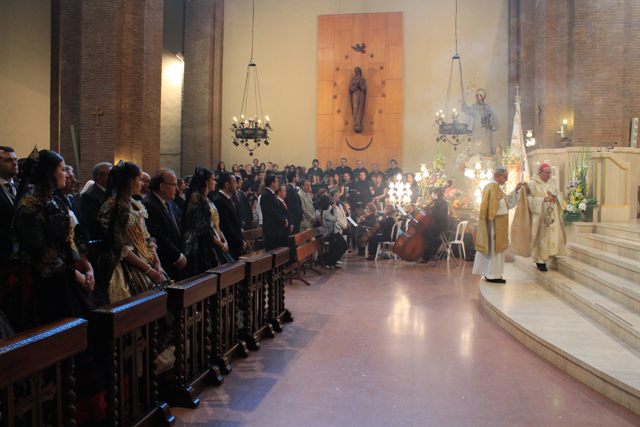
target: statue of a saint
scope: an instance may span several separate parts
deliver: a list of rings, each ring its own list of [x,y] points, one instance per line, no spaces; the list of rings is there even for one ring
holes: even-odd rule
[[[365,104],[367,87],[365,78],[362,75],[362,71],[360,67],[356,67],[354,70],[355,74],[350,83],[349,89],[353,119],[354,119],[354,124],[353,128],[356,133],[361,133],[363,130],[362,122],[364,117]]]
[[[485,89],[477,89],[475,97],[477,102],[470,107],[466,103],[466,98],[467,92],[463,98],[461,110],[466,114],[465,118],[465,122],[473,133],[471,147],[469,151],[469,155],[480,154],[492,155],[496,153],[496,146],[493,140],[493,133],[499,126],[497,117],[492,108],[484,102],[486,95]]]

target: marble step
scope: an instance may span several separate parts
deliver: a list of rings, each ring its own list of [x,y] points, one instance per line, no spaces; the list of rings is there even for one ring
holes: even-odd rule
[[[632,281],[640,283],[640,261],[635,260],[600,249],[591,247],[573,242],[569,242],[566,247],[566,251],[568,256],[588,264],[602,270]]]
[[[556,294],[576,308],[604,327],[610,332],[640,352],[640,313],[630,307],[607,296],[590,287],[564,275],[559,271],[550,270],[546,272],[538,271],[526,258],[516,257],[516,264],[531,278],[548,290]]]
[[[602,234],[588,233],[579,233],[576,242],[583,245],[599,249],[638,261],[640,261],[640,242],[635,241],[622,238],[614,237]]]
[[[522,343],[542,357],[594,389],[640,415],[640,353],[624,341],[556,294],[547,290],[519,269],[517,265],[507,263],[505,271],[506,284],[496,284],[480,281],[480,304],[490,317]]]
[[[627,240],[631,240],[636,242],[640,242],[640,229],[638,225],[632,224],[620,224],[600,223],[596,223],[594,229],[595,233],[608,236],[615,237]]]
[[[640,284],[636,282],[626,279],[575,259],[567,257],[564,257],[557,260],[558,271],[565,276],[587,286],[628,307],[640,313]]]

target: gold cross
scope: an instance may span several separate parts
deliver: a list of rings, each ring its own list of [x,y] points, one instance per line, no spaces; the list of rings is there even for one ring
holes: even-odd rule
[[[92,115],[94,115],[96,117],[96,121],[95,123],[96,125],[100,125],[100,121],[99,117],[105,113],[98,107],[97,107],[93,110]]]

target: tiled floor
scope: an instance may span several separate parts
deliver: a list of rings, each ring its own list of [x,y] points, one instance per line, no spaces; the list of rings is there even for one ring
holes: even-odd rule
[[[393,261],[367,262],[348,257],[342,270],[313,279],[311,288],[299,283],[287,287],[287,305],[294,313],[295,321],[273,340],[264,341],[261,350],[236,363],[222,386],[208,389],[200,395],[201,405],[197,410],[171,408],[177,419],[176,426],[569,426],[640,426],[640,417],[589,388],[542,359],[515,340],[490,319],[479,306],[478,277],[472,275],[470,262],[457,269],[419,265],[393,265]]]

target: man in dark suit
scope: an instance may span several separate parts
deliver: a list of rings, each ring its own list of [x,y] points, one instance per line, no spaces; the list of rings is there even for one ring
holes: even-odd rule
[[[80,200],[73,196],[73,190],[77,181],[74,174],[72,166],[67,165],[65,168],[65,186],[56,190],[63,201],[74,214],[82,230],[82,238],[86,240],[87,236],[81,210]]]
[[[171,278],[176,281],[180,280],[180,270],[186,266],[187,260],[183,254],[185,250],[181,234],[179,214],[173,202],[175,195],[175,188],[177,184],[177,178],[174,172],[168,169],[160,169],[154,173],[149,185],[150,193],[144,198],[143,203],[148,213],[146,225],[151,236],[156,239],[157,252],[162,267]]]
[[[18,173],[18,167],[17,158],[14,151],[11,147],[0,146],[0,188],[0,227],[0,273],[4,270],[9,256],[14,252],[14,248],[11,229],[12,218],[15,210],[17,190],[13,179]]]
[[[242,219],[244,222],[243,228],[246,230],[252,229],[253,215],[251,207],[251,201],[250,201],[247,193],[250,189],[251,185],[248,181],[244,181],[241,185],[241,189],[237,193],[238,198],[242,209]]]
[[[360,173],[364,171],[366,176],[369,174],[366,168],[363,167],[363,163],[361,160],[357,160],[356,165],[357,163],[357,167],[352,172],[353,179],[356,180],[360,177]]]
[[[300,232],[300,225],[304,217],[301,201],[296,188],[296,184],[298,183],[298,176],[296,172],[288,172],[287,177],[288,184],[286,187],[286,194],[285,201],[289,215],[289,218],[293,227],[293,234],[296,234]]]
[[[103,162],[96,165],[93,169],[93,175],[94,185],[85,193],[81,196],[81,207],[83,219],[85,223],[85,227],[91,240],[96,240],[100,239],[100,229],[98,221],[98,215],[103,204],[107,199],[106,189],[109,173],[112,167],[110,163]]]
[[[237,259],[246,251],[247,245],[242,234],[241,219],[239,203],[232,201],[237,191],[236,180],[234,176],[225,172],[219,175],[217,183],[217,192],[212,200],[218,211],[220,222],[220,228],[226,239],[229,247],[229,252],[234,259]]]
[[[266,187],[260,198],[260,203],[263,219],[263,232],[265,243],[265,250],[268,251],[280,247],[287,247],[289,233],[293,230],[293,226],[289,224],[287,211],[283,204],[278,199],[275,192],[278,191],[278,182],[275,176],[268,176],[265,180]]]

